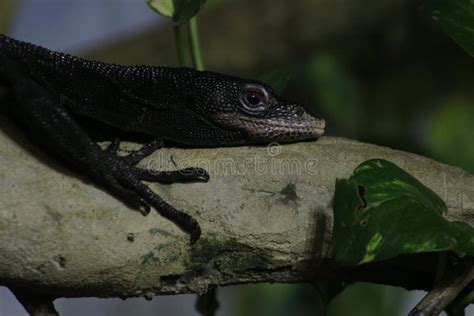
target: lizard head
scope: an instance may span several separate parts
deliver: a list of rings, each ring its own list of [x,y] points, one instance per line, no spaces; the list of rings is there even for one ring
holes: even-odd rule
[[[205,71],[196,73],[193,82],[195,82],[196,100],[195,105],[198,111],[206,113],[211,122],[222,128],[235,131],[241,135],[246,143],[290,142],[316,138],[323,135],[325,126],[324,119],[310,115],[301,105],[288,101],[276,94],[271,87],[259,81],[253,80],[248,80]]]

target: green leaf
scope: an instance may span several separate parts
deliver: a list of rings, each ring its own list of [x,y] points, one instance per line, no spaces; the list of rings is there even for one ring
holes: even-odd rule
[[[474,0],[437,0],[432,13],[433,15],[433,19],[437,21],[448,35],[456,42],[467,51],[470,55],[474,57]]]
[[[207,0],[147,0],[147,4],[149,5],[151,9],[159,14],[172,19],[174,23],[179,24],[185,23],[197,14],[204,5]]]
[[[278,94],[281,94],[285,89],[288,83],[289,79],[289,75],[287,71],[282,69],[278,69],[266,73],[260,76],[260,81],[261,81],[272,87]]]
[[[391,162],[380,159],[375,159],[364,162],[356,168],[353,175],[348,179],[337,179],[336,184],[336,190],[334,200],[334,217],[335,258],[338,263],[345,265],[354,265],[387,259],[403,254],[426,252],[453,251],[461,255],[469,255],[474,256],[474,229],[464,222],[449,222],[443,218],[443,213],[447,213],[447,206],[435,193],[409,174]]]
[[[161,15],[168,18],[173,18],[174,12],[174,1],[172,0],[147,0],[147,3],[152,10]]]

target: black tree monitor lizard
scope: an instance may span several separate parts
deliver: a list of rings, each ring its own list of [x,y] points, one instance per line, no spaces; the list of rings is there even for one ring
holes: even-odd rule
[[[0,112],[10,117],[27,131],[33,141],[83,173],[130,207],[142,211],[146,216],[152,207],[191,235],[191,243],[195,242],[200,236],[200,225],[190,216],[174,208],[163,200],[140,181],[167,183],[183,181],[208,181],[208,175],[203,169],[195,168],[166,172],[151,172],[134,166],[141,160],[164,144],[174,144],[195,147],[208,147],[259,144],[274,142],[291,142],[319,137],[324,133],[325,120],[310,115],[298,104],[285,100],[274,93],[272,88],[258,81],[244,79],[207,71],[198,71],[188,68],[177,68],[142,66],[123,66],[85,60],[0,35]],[[119,144],[118,139],[123,140],[124,135],[136,135],[147,136],[150,141],[139,150],[120,158],[116,153]],[[97,143],[97,135],[104,137],[106,129],[109,140],[115,139],[108,148],[102,149]]]

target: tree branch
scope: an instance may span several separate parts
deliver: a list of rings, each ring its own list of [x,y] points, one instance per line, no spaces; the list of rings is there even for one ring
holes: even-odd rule
[[[359,163],[370,158],[383,158],[398,164],[440,195],[449,205],[448,218],[474,224],[474,176],[459,168],[448,166],[417,155],[339,138],[325,137],[318,141],[270,147],[236,147],[209,149],[162,149],[141,165],[145,167],[174,169],[191,166],[205,167],[212,177],[209,183],[161,185],[150,184],[151,188],[176,207],[194,216],[201,223],[202,237],[194,246],[190,246],[188,236],[173,224],[153,212],[146,217],[129,209],[101,189],[56,163],[27,141],[8,121],[2,119],[0,139],[0,284],[17,289],[35,290],[46,295],[67,297],[82,296],[112,297],[151,296],[157,294],[204,293],[209,286],[261,282],[304,282],[319,278],[330,278],[371,281],[404,286],[408,288],[431,288],[435,271],[434,256],[423,254],[414,262],[412,257],[403,257],[376,264],[354,268],[337,268],[332,259],[332,211],[331,206],[336,178],[347,178]],[[127,148],[137,147],[130,143]]]

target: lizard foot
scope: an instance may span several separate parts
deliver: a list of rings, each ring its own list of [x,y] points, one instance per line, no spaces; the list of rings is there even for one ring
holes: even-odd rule
[[[141,181],[156,182],[163,184],[170,184],[180,182],[208,182],[210,177],[207,171],[201,168],[190,167],[178,170],[170,171],[158,171],[140,168],[136,168],[136,173]],[[137,164],[142,160],[157,150],[163,147],[163,140],[154,140],[146,144],[143,147],[136,151],[131,152],[130,154],[122,158],[128,163],[133,166]],[[116,154],[119,148],[120,143],[120,139],[114,139],[105,150],[111,153]]]
[[[157,150],[163,147],[163,141],[158,139],[150,142],[144,145],[138,150],[132,152],[126,156],[122,158],[126,161],[131,165],[135,165],[139,163],[139,162],[153,153]],[[120,139],[116,138],[106,147],[106,151],[113,154],[117,154],[120,144]]]
[[[150,181],[164,183],[170,183],[194,180],[198,178],[203,180],[208,179],[207,171],[199,168],[191,168],[175,171],[154,173],[147,170],[138,168],[133,166],[145,157],[149,155],[160,146],[160,142],[156,141],[146,145],[139,150],[124,157],[119,157],[115,153],[118,148],[119,142],[114,140],[104,151],[97,163],[91,171],[91,176],[108,189],[111,193],[131,207],[140,210],[141,214],[148,215],[152,206],[159,214],[173,222],[190,235],[191,244],[193,244],[199,239],[201,232],[198,222],[189,215],[178,210],[166,202],[141,181]]]
[[[126,157],[121,157],[111,151],[118,148],[118,141],[113,142],[109,149],[104,150],[92,139],[87,135],[63,106],[61,97],[42,86],[37,82],[29,78],[29,74],[24,75],[20,72],[18,81],[13,88],[14,93],[20,107],[26,123],[30,122],[31,128],[30,133],[33,139],[38,136],[43,143],[48,143],[47,148],[61,155],[79,170],[87,173],[94,182],[100,185],[115,197],[134,209],[138,209],[145,215],[149,213],[151,208],[155,209],[160,215],[173,222],[190,235],[192,244],[197,241],[201,232],[198,222],[189,215],[178,210],[167,203],[140,180],[141,171],[134,165],[161,146],[160,141],[155,141]]]

